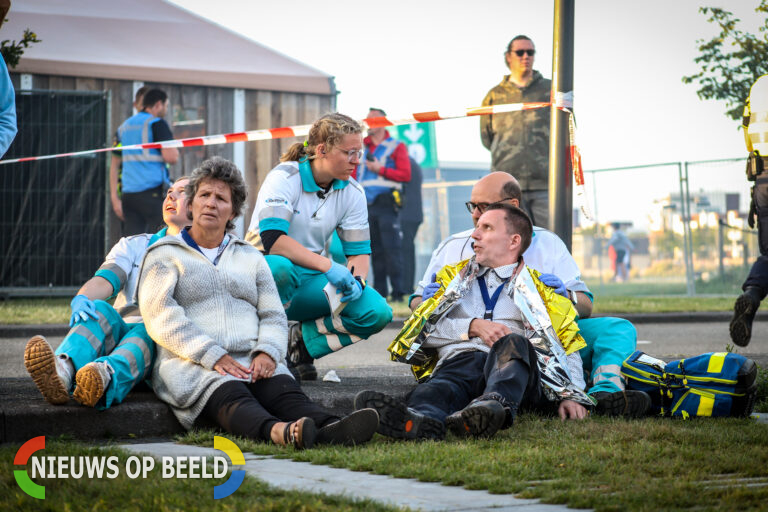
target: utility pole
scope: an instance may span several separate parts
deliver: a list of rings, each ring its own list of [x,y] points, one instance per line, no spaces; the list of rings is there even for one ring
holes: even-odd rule
[[[555,105],[572,109],[573,98],[574,48],[574,30],[575,0],[554,0],[553,60],[552,101],[550,125],[549,180],[549,229],[560,236],[570,252],[572,239],[572,206],[573,182],[570,158],[569,114],[555,107]]]

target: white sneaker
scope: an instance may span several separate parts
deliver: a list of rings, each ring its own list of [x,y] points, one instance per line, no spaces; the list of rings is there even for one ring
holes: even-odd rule
[[[80,369],[76,375],[76,386],[73,394],[73,398],[80,403],[90,407],[94,407],[104,394],[111,380],[112,369],[107,362],[90,362]]]
[[[24,356],[25,366],[45,400],[52,404],[65,404],[69,399],[69,392],[72,387],[74,370],[71,360],[64,356],[56,356],[50,345],[43,336],[34,336],[28,342],[25,348]]]

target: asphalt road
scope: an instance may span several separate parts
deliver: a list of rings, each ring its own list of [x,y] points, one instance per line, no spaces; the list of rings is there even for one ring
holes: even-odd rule
[[[724,351],[726,346],[730,341],[727,322],[713,322],[705,323],[692,322],[688,323],[646,323],[636,325],[638,333],[638,349],[656,357],[669,360],[681,357],[688,357],[706,352]],[[399,330],[395,328],[388,328],[369,339],[318,360],[316,365],[321,376],[330,370],[335,370],[341,378],[350,375],[359,375],[361,371],[374,373],[378,375],[409,375],[408,365],[390,362],[386,348]],[[0,377],[22,377],[27,375],[23,363],[23,352],[27,338],[1,338],[0,343]],[[752,340],[747,348],[739,348],[738,352],[754,359],[763,367],[768,367],[768,322],[755,322]],[[55,348],[61,343],[62,336],[47,338]]]

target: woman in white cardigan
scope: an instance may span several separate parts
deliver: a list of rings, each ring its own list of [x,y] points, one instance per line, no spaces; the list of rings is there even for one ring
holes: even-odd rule
[[[181,424],[188,429],[204,418],[213,421],[230,433],[255,439],[270,440],[277,444],[308,448],[317,443],[357,444],[369,441],[378,426],[378,414],[372,409],[357,411],[341,420],[307,398],[286,367],[287,331],[286,316],[267,263],[258,250],[226,231],[234,227],[232,221],[241,214],[246,196],[246,187],[240,172],[234,164],[222,158],[215,157],[204,162],[193,173],[186,190],[191,225],[175,237],[166,237],[151,247],[144,260],[139,285],[139,303],[148,333],[156,341],[158,352],[152,379],[154,390],[160,398],[170,404]]]

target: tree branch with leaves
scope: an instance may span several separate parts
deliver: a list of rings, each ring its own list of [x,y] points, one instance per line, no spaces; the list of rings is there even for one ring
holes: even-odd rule
[[[24,52],[31,44],[40,42],[43,40],[38,39],[36,34],[28,28],[24,32],[21,40],[17,42],[16,40],[3,40],[0,44],[0,52],[8,68],[11,69],[15,68]]]
[[[702,39],[696,41],[700,55],[693,61],[702,68],[699,73],[681,78],[685,84],[697,83],[700,87],[696,94],[703,100],[724,100],[728,109],[726,115],[736,121],[741,121],[744,103],[749,95],[751,85],[761,76],[768,73],[768,0],[761,0],[755,12],[764,18],[758,34],[752,34],[739,29],[740,20],[734,17],[733,13],[717,7],[703,7],[698,10],[703,14],[709,16],[707,22],[716,24],[721,32],[709,41]]]

